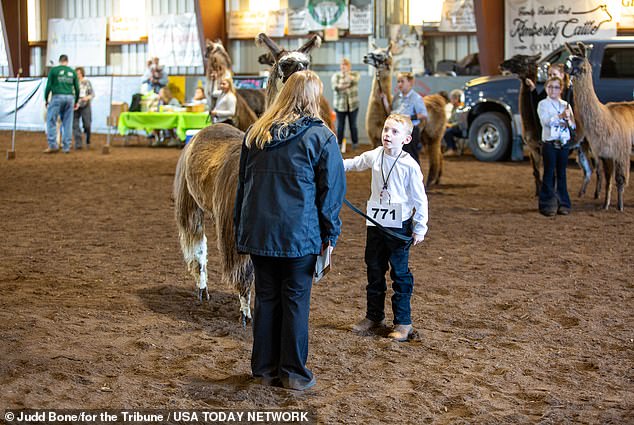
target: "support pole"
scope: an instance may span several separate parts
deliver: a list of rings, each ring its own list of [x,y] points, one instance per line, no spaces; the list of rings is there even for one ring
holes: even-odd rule
[[[19,86],[22,69],[20,68],[17,75],[16,90],[15,99],[14,118],[14,122],[12,135],[12,139],[11,150],[7,151],[7,160],[11,160],[16,158],[15,147],[15,141],[17,124],[18,104]]]
[[[110,87],[109,102],[109,114],[107,118],[108,128],[106,144],[102,148],[102,154],[110,154],[111,133],[113,124],[112,119],[112,109],[113,87],[113,82],[115,76],[111,75]]]

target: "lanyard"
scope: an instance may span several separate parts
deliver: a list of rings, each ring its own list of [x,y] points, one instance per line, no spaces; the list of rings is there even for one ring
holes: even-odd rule
[[[384,149],[382,152],[381,163],[381,174],[383,182],[383,185],[381,193],[382,194],[384,190],[385,192],[388,196],[388,202],[391,203],[391,195],[389,194],[388,187],[388,182],[391,174],[397,162],[400,157],[400,153],[399,155],[395,160],[390,169],[388,173],[387,178],[384,176],[383,167],[385,153]]]

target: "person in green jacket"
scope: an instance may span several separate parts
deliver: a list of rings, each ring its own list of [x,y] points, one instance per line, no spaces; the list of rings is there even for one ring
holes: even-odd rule
[[[62,149],[64,153],[69,153],[72,139],[72,130],[74,111],[78,107],[79,91],[79,85],[78,78],[75,71],[68,66],[68,56],[63,54],[59,58],[59,65],[52,68],[49,72],[46,86],[44,96],[47,109],[47,137],[48,147],[43,153],[55,153],[59,151],[56,139],[56,122],[59,115],[62,123]],[[49,94],[51,95],[49,102]]]

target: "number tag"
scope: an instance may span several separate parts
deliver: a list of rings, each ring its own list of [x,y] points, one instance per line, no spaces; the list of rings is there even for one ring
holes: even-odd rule
[[[394,203],[392,204],[384,204],[369,201],[367,204],[367,215],[385,227],[398,228],[402,228],[402,211],[401,204]],[[373,226],[374,224],[366,220],[367,225]]]
[[[559,125],[553,125],[552,127],[551,125],[550,138],[552,140],[560,140],[562,129]]]

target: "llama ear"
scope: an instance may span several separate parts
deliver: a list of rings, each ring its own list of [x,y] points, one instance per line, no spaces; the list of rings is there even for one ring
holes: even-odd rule
[[[567,51],[572,55],[574,55],[574,49],[568,42],[564,42],[564,45]]]
[[[586,57],[587,49],[586,51],[586,46],[582,42],[578,42],[577,45],[577,46],[579,50],[579,55],[582,57]]]
[[[298,49],[299,52],[307,54],[309,52],[314,48],[316,48],[320,47],[322,39],[319,35],[315,34],[311,39]]]
[[[530,60],[535,62],[539,61],[540,57],[541,59],[541,54],[539,53],[537,54],[536,54],[530,57]]]
[[[282,50],[278,45],[265,34],[264,33],[260,33],[256,38],[256,45],[261,46],[263,45],[267,47],[273,55],[275,57],[277,57]]]
[[[388,55],[391,54],[391,51],[395,45],[395,43],[394,42],[390,40],[390,41],[387,48],[386,52]]]

